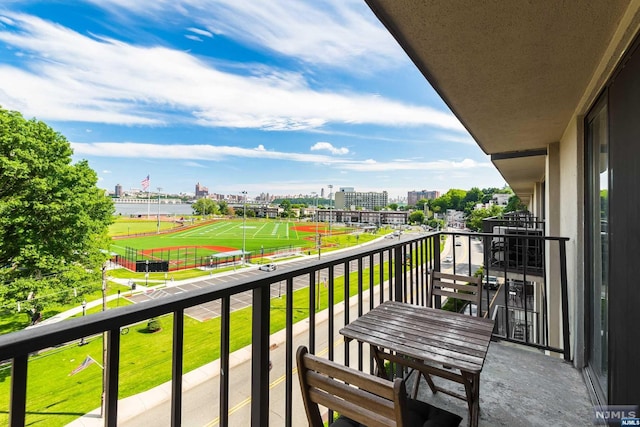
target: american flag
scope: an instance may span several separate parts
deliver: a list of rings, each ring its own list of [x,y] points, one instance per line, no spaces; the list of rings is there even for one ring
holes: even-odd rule
[[[69,374],[69,376],[71,376],[85,369],[93,363],[95,363],[95,361],[91,356],[87,355],[87,356],[82,363]]]
[[[148,174],[141,182],[142,188],[143,190],[147,190],[149,187],[150,182],[150,178]]]

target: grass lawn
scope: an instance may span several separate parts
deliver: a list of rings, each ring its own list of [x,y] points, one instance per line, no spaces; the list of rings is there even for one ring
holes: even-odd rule
[[[55,426],[63,425],[99,406],[101,389],[101,368],[96,364],[92,364],[84,370],[72,376],[68,375],[89,355],[101,364],[102,345],[100,337],[88,339],[89,343],[81,347],[74,343],[31,358],[29,363],[27,425]],[[172,315],[161,317],[162,331],[152,334],[146,332],[146,323],[131,326],[127,334],[121,336],[120,384],[120,398],[127,397],[168,381],[171,377]],[[219,358],[220,318],[202,323],[185,316],[184,344],[185,348],[184,371],[187,372]],[[251,307],[232,312],[230,322],[232,333],[230,345],[232,352],[251,343]],[[309,288],[303,288],[294,293],[293,311],[294,323],[307,318],[309,302]],[[271,299],[271,333],[283,329],[285,325],[285,296],[279,299]],[[8,405],[10,370],[8,366],[0,369],[0,401]],[[344,277],[337,277],[334,282],[334,303],[338,303],[344,300]],[[318,312],[327,308],[328,290],[319,285],[320,297]],[[358,273],[350,273],[349,295],[356,295]],[[0,425],[6,425],[8,418],[6,409],[0,403]],[[364,290],[368,289],[370,269],[363,271]],[[374,283],[379,284],[379,265],[374,270]],[[388,269],[385,262],[383,266],[384,281],[388,278]],[[113,300],[110,305],[118,303]],[[55,383],[58,388],[50,386]]]
[[[139,219],[117,218],[114,223],[109,226],[109,235],[114,237],[123,236],[134,235],[138,234],[156,232],[158,223],[156,219]],[[160,230],[162,231],[181,227],[173,221],[160,221]]]
[[[137,237],[117,240],[113,244],[111,250],[120,254],[125,254],[125,247],[141,249],[189,247],[217,247],[221,249],[202,250],[201,256],[207,256],[212,253],[242,249],[244,240],[246,250],[256,255],[260,254],[262,249],[267,250],[290,247],[315,248],[315,223],[303,223],[286,221],[249,219],[245,223],[241,218],[232,220],[222,220],[192,228],[167,234]],[[323,234],[329,232],[325,228],[327,224],[318,224],[318,230]],[[332,238],[323,236],[323,244],[329,243]]]
[[[73,296],[73,290],[69,290],[69,297],[66,304],[59,304],[49,305],[45,307],[42,314],[44,319],[52,317],[71,308],[80,306],[83,299],[86,301],[92,301],[102,298],[102,291],[99,289],[89,294]],[[26,328],[30,323],[30,316],[24,312],[18,313],[13,310],[0,311],[0,334],[5,334]],[[107,289],[107,295],[117,294],[119,289],[122,293],[130,288],[120,285],[116,283],[110,282]],[[0,375],[0,380],[3,378]]]
[[[75,343],[48,351],[30,358],[28,383],[27,424],[49,426],[64,425],[100,405],[101,379],[102,372],[98,364],[92,364],[82,371],[72,376],[68,375],[89,355],[101,364],[102,342],[99,337],[87,338],[88,344],[81,347]],[[121,336],[120,385],[120,399],[135,394],[170,380],[171,376],[172,327],[173,315],[161,317],[162,331],[152,334],[146,332],[146,323],[132,326],[127,334]],[[184,343],[185,347],[184,372],[187,372],[219,358],[220,319],[216,318],[204,323],[185,317]],[[250,344],[251,336],[251,307],[231,313],[231,352]],[[7,407],[9,400],[10,366],[0,367],[0,426],[8,422]],[[271,299],[271,333],[283,329],[285,324],[285,296],[279,299]],[[294,292],[294,323],[307,318],[309,302],[309,289],[305,288]],[[357,237],[353,235],[339,235],[323,238],[323,244],[339,246],[344,245],[354,245],[378,237],[364,234]],[[249,242],[249,227],[256,227],[251,238],[255,242],[262,238],[258,225],[275,227],[276,221],[247,221],[246,237]],[[344,300],[344,277],[336,277],[334,285],[334,303],[338,303]],[[277,233],[288,231],[290,239],[302,239],[303,232],[289,229],[296,223],[280,223]],[[5,316],[0,317],[0,328],[12,328],[20,318],[18,314],[5,322]],[[357,293],[358,272],[353,272],[350,276],[349,296]],[[327,289],[320,285],[320,304],[317,311],[327,309]],[[83,297],[88,301],[101,298],[101,294],[99,290],[95,294],[77,297],[71,306],[78,305]],[[209,240],[225,234],[225,230],[211,231],[211,225],[190,230],[209,229]],[[191,277],[200,270],[169,273],[176,279]],[[243,223],[239,221],[224,221],[228,228],[238,233],[237,227]],[[368,289],[370,270],[366,269],[362,273],[364,289]],[[124,273],[120,270],[113,270],[108,273],[114,277],[130,277],[131,273]],[[109,308],[128,304],[127,300],[122,299],[109,302]],[[129,289],[110,283],[109,294]],[[150,273],[149,280],[164,280],[164,273]],[[207,236],[187,235],[181,238],[206,240]],[[379,265],[374,270],[374,283],[379,284]],[[383,266],[384,281],[388,278],[388,267],[386,262]],[[58,313],[70,307],[59,307],[51,310]],[[138,273],[137,281],[144,277],[144,273]],[[100,311],[99,306],[87,312]],[[28,318],[24,314],[24,322],[28,324]],[[153,236],[158,240],[164,236]]]

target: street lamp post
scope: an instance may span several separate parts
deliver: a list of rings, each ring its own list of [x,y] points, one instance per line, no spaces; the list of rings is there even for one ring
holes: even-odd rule
[[[245,263],[245,259],[246,237],[246,199],[247,191],[242,191],[243,197],[244,195],[243,202],[243,233],[242,254],[242,265],[246,264]]]
[[[145,260],[145,286],[148,287],[148,283],[149,269],[149,260]]]
[[[160,231],[160,197],[162,189],[161,187],[158,187],[158,200],[157,219],[157,232],[159,235]]]
[[[330,203],[329,216],[329,233],[330,237],[332,233],[332,226],[333,206],[333,200],[332,202],[333,193],[332,188],[333,190],[333,185],[329,184],[331,185],[328,185],[329,191],[329,199]]]
[[[86,307],[87,303],[86,300],[83,299],[82,304],[81,302],[82,308],[82,312],[83,318],[86,314]],[[84,337],[82,337],[80,342],[79,345],[80,347],[88,343],[85,341]]]
[[[318,225],[317,218],[318,220],[317,213],[317,207],[318,201],[317,203],[318,198],[317,194],[314,190],[310,193],[315,197],[315,206],[314,211],[313,218],[315,222],[315,245],[317,250],[318,248]]]

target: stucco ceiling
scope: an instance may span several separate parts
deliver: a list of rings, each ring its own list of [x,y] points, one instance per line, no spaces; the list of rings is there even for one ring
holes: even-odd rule
[[[366,0],[373,11],[392,34],[447,104],[468,130],[485,153],[490,154],[546,148],[548,144],[559,141],[629,2],[625,0],[592,1],[582,0],[561,1],[557,0],[482,0],[431,1],[419,0]],[[506,168],[510,161],[493,162],[512,187],[517,177]]]

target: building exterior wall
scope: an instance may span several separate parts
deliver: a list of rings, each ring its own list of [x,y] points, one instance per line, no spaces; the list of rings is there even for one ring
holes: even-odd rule
[[[440,197],[440,192],[436,191],[431,191],[423,190],[421,191],[409,191],[407,198],[407,204],[411,206],[415,206],[419,200],[425,199],[430,200],[436,199],[436,198]]]
[[[407,224],[408,220],[409,212],[403,211],[379,211],[359,210],[353,211],[338,209],[318,209],[318,220],[322,222],[335,222],[354,223],[402,225]]]
[[[571,336],[572,356],[577,367],[584,367],[588,362],[588,335],[590,331],[585,327],[591,317],[585,299],[591,285],[587,280],[586,272],[589,264],[585,250],[586,240],[585,193],[587,185],[585,181],[585,141],[584,118],[619,66],[618,62],[640,31],[640,1],[632,1],[591,79],[575,109],[558,146],[557,155],[560,167],[556,182],[550,182],[547,175],[545,204],[558,203],[558,211],[554,217],[547,220],[551,227],[548,233],[569,237],[567,245],[567,263],[568,295]],[[617,348],[615,343],[610,340],[612,335],[626,336],[627,342],[635,342],[638,336],[636,331],[614,331],[615,325],[609,324],[610,350],[609,368],[613,376],[613,385],[609,384],[608,404],[628,404],[628,399],[620,400],[620,394],[628,396],[635,393],[622,388],[615,376],[615,371],[627,370],[625,374],[619,376],[632,377],[638,375],[628,370],[631,366],[625,358],[632,357],[624,342]],[[636,214],[617,210],[616,215],[627,216]],[[623,287],[629,284],[611,282],[611,286]],[[553,186],[557,186],[557,191],[549,191]],[[625,268],[635,270],[630,263]],[[617,238],[631,238],[621,235]]]
[[[388,205],[388,193],[384,191],[380,193],[376,192],[360,192],[338,191],[335,195],[335,205],[336,209],[349,209],[352,207],[361,207],[365,209],[372,210],[377,207],[384,207]]]

